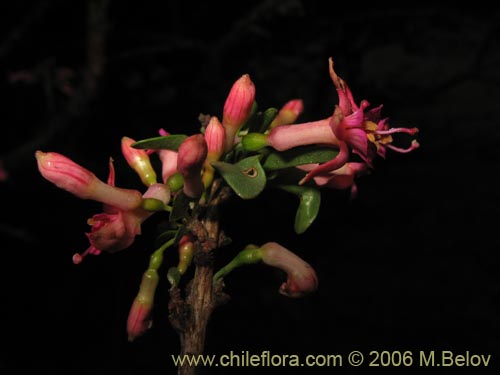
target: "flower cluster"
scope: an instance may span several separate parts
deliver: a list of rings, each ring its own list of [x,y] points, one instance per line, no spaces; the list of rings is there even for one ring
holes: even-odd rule
[[[385,157],[387,148],[404,154],[418,147],[417,141],[413,140],[408,148],[400,148],[393,145],[393,135],[397,133],[416,134],[417,128],[390,128],[387,119],[381,117],[381,106],[368,110],[369,105],[366,99],[357,104],[348,86],[335,72],[330,58],[330,75],[338,94],[338,101],[331,116],[321,120],[296,124],[297,119],[305,109],[301,99],[291,99],[279,109],[258,110],[254,84],[247,73],[235,81],[224,104],[221,120],[216,116],[210,116],[199,133],[189,136],[169,133],[163,129],[158,130],[161,136],[139,141],[124,136],[121,141],[121,150],[124,158],[145,186],[144,191],[116,187],[113,160],[109,160],[109,175],[105,183],[90,171],[59,153],[37,151],[35,155],[40,173],[48,181],[82,199],[90,199],[103,204],[103,212],[94,215],[87,221],[91,228],[86,235],[90,243],[86,250],[73,256],[73,262],[78,265],[87,254],[113,253],[130,247],[146,219],[159,212],[169,213],[169,227],[161,237],[163,244],[151,254],[149,267],[144,274],[138,294],[131,307],[127,327],[130,341],[141,335],[151,326],[151,313],[164,251],[171,246],[178,246],[179,264],[168,271],[168,281],[176,287],[202,246],[192,223],[204,223],[203,212],[222,184],[242,199],[254,199],[265,187],[282,189],[301,197],[294,224],[296,232],[301,233],[311,225],[320,209],[320,188],[350,189],[352,195],[356,194],[356,178],[371,171],[376,156]],[[288,280],[281,285],[280,293],[290,297],[299,297],[316,289],[319,281],[312,267],[293,253],[275,242],[269,242],[259,247],[250,245],[214,275],[214,282],[221,284],[227,274],[241,265],[261,262],[284,271]],[[157,173],[150,158],[155,155],[161,165],[161,172]]]

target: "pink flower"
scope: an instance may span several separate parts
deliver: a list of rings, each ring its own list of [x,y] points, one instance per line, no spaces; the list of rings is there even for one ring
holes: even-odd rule
[[[238,79],[233,85],[227,98],[224,105],[222,124],[225,129],[225,150],[228,151],[233,147],[236,134],[241,127],[248,119],[250,115],[256,92],[255,87],[248,74],[245,74]]]
[[[157,180],[156,174],[151,164],[150,159],[148,153],[144,150],[140,149],[136,149],[130,146],[136,141],[131,138],[127,137],[122,137],[121,144],[122,152],[128,164],[140,177],[142,182],[147,186],[154,184]]]
[[[87,254],[98,255],[103,251],[114,253],[125,249],[132,245],[136,236],[141,234],[141,226],[143,222],[151,216],[153,212],[139,208],[132,210],[121,210],[112,206],[104,205],[105,212],[95,215],[87,221],[91,228],[91,233],[85,233],[91,245],[81,254],[77,253],[73,255],[73,263],[78,264],[82,261]],[[153,198],[159,200],[165,204],[168,204],[171,197],[169,189],[167,185],[157,183],[150,186],[143,196],[143,198]],[[110,176],[108,180],[111,185],[114,186],[114,167],[110,161]]]
[[[37,151],[35,155],[37,160],[39,170],[43,177],[54,184],[58,187],[69,192],[82,199],[91,199],[122,210],[130,210],[140,206],[142,199],[141,193],[135,190],[118,188],[100,180],[91,172],[77,164],[68,158],[60,154],[51,152],[47,153]]]
[[[261,246],[262,256],[262,261],[268,265],[279,268],[286,272],[288,276],[287,281],[282,284],[279,290],[281,294],[291,297],[300,297],[317,289],[318,281],[315,271],[309,264],[296,255],[277,243],[273,242],[269,242]]]
[[[203,135],[201,134],[195,134],[185,139],[178,149],[177,171],[183,176],[184,182],[183,190],[186,195],[191,198],[199,198],[202,194],[204,190],[204,186],[202,180],[201,171],[208,152],[207,148],[207,144]]]
[[[132,341],[141,336],[152,326],[152,322],[151,315],[154,304],[154,296],[159,279],[157,271],[153,269],[148,269],[143,275],[139,291],[132,304],[127,321],[127,326],[128,340]]]
[[[384,158],[387,148],[400,153],[407,153],[419,147],[418,141],[413,140],[408,148],[401,148],[392,145],[393,140],[392,135],[398,133],[413,135],[418,132],[418,128],[389,128],[388,119],[380,119],[381,105],[368,111],[369,103],[364,99],[358,107],[348,86],[341,78],[337,76],[333,68],[333,61],[330,57],[329,62],[330,75],[337,90],[339,101],[332,116],[326,119],[302,124],[275,127],[267,136],[267,144],[280,152],[298,146],[314,144],[322,144],[337,148],[339,152],[335,158],[318,166],[309,172],[299,183],[303,184],[316,176],[341,168],[349,159],[351,151],[359,156],[366,163],[371,166],[376,154]]]
[[[304,108],[302,99],[294,99],[289,101],[282,107],[273,121],[271,122],[270,129],[272,129],[278,126],[293,124],[301,113],[302,113]]]

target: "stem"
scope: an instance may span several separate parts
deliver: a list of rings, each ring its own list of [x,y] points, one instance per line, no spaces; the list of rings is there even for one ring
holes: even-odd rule
[[[204,216],[198,220],[194,219],[188,227],[196,238],[195,246],[194,263],[196,267],[194,276],[186,288],[187,292],[186,300],[182,299],[180,291],[177,287],[172,287],[170,291],[171,299],[169,304],[170,320],[173,326],[179,332],[181,348],[180,353],[181,359],[190,356],[195,358],[204,352],[206,329],[213,310],[222,300],[219,294],[213,287],[213,268],[212,255],[213,251],[220,246],[220,237],[218,210],[219,205],[227,195],[226,189],[222,189],[215,194],[216,188],[219,184],[214,182],[212,192],[212,198],[208,204]],[[186,363],[178,366],[178,375],[195,375],[201,370]]]

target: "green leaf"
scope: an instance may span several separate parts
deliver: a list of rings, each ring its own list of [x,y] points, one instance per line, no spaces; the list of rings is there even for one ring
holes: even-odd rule
[[[236,194],[243,199],[250,199],[254,198],[260,194],[266,185],[266,176],[259,160],[261,156],[257,155],[243,159],[235,164],[231,164],[218,161],[219,162],[212,162],[212,166],[217,170]]]
[[[142,149],[166,149],[170,150],[177,151],[179,147],[182,143],[187,137],[186,135],[176,134],[177,135],[172,135],[156,137],[138,141],[130,145],[135,148]]]
[[[185,195],[181,190],[174,196],[173,202],[172,211],[170,212],[169,221],[172,222],[179,220],[187,216],[191,199]]]
[[[261,111],[253,113],[253,114],[242,128],[241,131],[245,134],[253,132],[263,133],[269,126],[272,121],[276,116],[279,111],[275,108],[268,108],[263,112]]]
[[[278,188],[296,195],[301,199],[296,213],[295,220],[294,229],[297,234],[301,234],[305,232],[310,225],[314,222],[318,214],[321,202],[321,196],[320,191],[316,188],[292,185],[280,185]]]
[[[312,146],[301,146],[282,152],[275,151],[271,152],[264,162],[262,167],[267,171],[283,169],[305,164],[323,163],[335,158],[338,153],[338,150],[326,147],[317,148],[319,147],[314,145]]]

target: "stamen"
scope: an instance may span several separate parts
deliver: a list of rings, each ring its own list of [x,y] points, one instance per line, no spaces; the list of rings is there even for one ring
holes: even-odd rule
[[[376,130],[375,133],[380,135],[384,135],[398,133],[406,133],[411,135],[415,135],[420,130],[417,128],[390,128],[392,129],[384,130]]]
[[[88,247],[83,253],[79,254],[80,253],[75,253],[72,258],[73,263],[76,265],[80,264],[86,256],[90,254],[95,255],[99,255],[101,252],[102,251],[98,249],[93,246]]]
[[[415,140],[413,140],[410,147],[406,148],[407,149],[397,147],[392,145],[393,144],[386,144],[385,146],[397,152],[402,153],[408,153],[420,147],[419,143]]]

